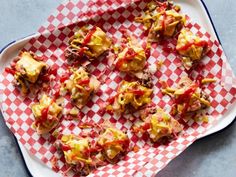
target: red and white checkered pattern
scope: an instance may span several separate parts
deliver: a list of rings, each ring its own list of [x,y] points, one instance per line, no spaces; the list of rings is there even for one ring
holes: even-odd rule
[[[202,62],[201,66],[194,71],[196,75],[200,73],[207,77],[213,77],[217,78],[217,83],[208,85],[205,90],[210,95],[212,102],[212,106],[208,111],[210,115],[210,120],[209,124],[191,121],[185,126],[185,130],[179,138],[166,145],[158,145],[138,139],[138,137],[129,132],[128,134],[132,142],[142,147],[138,153],[130,152],[125,159],[114,165],[109,165],[99,168],[89,176],[151,176],[155,174],[163,168],[175,157],[179,154],[199,137],[208,129],[216,124],[218,120],[223,118],[225,111],[229,109],[232,104],[235,100],[236,91],[235,84],[236,80],[221,47],[216,39],[212,39],[209,34],[203,31],[197,23],[189,23],[188,26],[193,32],[197,33],[202,37],[210,41],[211,50]],[[61,75],[66,69],[66,61],[63,54],[68,38],[73,35],[77,28],[85,24],[94,24],[103,28],[110,37],[120,38],[122,29],[126,29],[137,37],[141,41],[146,38],[142,34],[142,25],[133,22],[135,16],[140,15],[142,10],[145,6],[147,1],[135,0],[136,1],[124,0],[97,0],[89,1],[81,0],[79,1],[66,1],[58,7],[56,11],[49,17],[47,22],[39,29],[40,35],[29,42],[24,48],[32,51],[39,55],[43,55],[48,58],[47,63],[51,65],[59,66],[58,75]],[[32,98],[22,98],[12,84],[13,77],[5,72],[0,76],[1,86],[1,106],[6,123],[17,138],[30,152],[50,167],[51,165],[50,161],[56,153],[56,149],[50,142],[50,136],[38,136],[31,126],[34,119],[29,105],[35,100]],[[163,67],[154,74],[154,93],[153,102],[166,110],[170,110],[170,98],[161,94],[159,80],[165,80],[170,85],[175,85],[182,76],[187,75],[182,67],[179,59],[175,52],[168,53],[162,50],[162,46],[153,45],[150,58],[148,59],[148,63],[153,64],[160,60],[164,61]],[[100,111],[100,107],[108,97],[116,93],[116,89],[121,80],[130,78],[127,75],[107,70],[105,76],[105,82],[101,87],[101,91],[96,94],[81,111],[81,116],[92,120],[98,122],[108,119],[115,124],[117,128],[124,129],[130,129],[133,123],[127,116],[119,117],[108,114],[101,115]],[[107,67],[107,59],[103,58],[98,61],[93,61],[90,67],[92,74],[98,75],[104,71]],[[64,133],[79,133],[78,122],[64,120],[61,125]],[[60,160],[60,173],[66,170],[64,162]],[[170,41],[163,45],[174,46]],[[66,103],[66,107],[70,105]]]

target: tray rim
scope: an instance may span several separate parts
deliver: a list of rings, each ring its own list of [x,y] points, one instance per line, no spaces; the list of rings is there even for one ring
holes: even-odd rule
[[[223,126],[215,130],[211,131],[213,129],[211,128],[201,137],[196,140],[196,141],[200,139],[220,133],[226,129],[227,128],[231,127],[236,121],[236,111],[234,111],[235,113],[234,117],[231,121],[230,120],[226,126]],[[27,41],[33,37],[39,35],[39,33],[34,33],[29,35],[28,35],[12,41],[7,44],[0,49],[0,59],[5,50],[18,43],[25,41]],[[218,34],[215,26],[210,13],[208,9],[206,4],[205,4],[204,0],[198,0],[202,6],[205,11],[206,15],[207,16],[210,23],[215,36],[221,45],[221,42],[220,38]],[[27,160],[26,161],[23,151],[22,153],[22,148],[24,148],[16,138],[14,135],[15,134],[12,134],[19,150],[21,158],[22,158],[26,171],[27,172],[29,176],[33,177],[33,174],[28,165]],[[3,118],[2,110],[0,110],[2,115]],[[222,45],[223,50],[224,52],[224,49]]]

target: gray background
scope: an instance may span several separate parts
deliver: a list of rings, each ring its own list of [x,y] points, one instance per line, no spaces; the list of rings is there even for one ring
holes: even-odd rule
[[[174,160],[163,170],[156,176],[160,177],[213,177],[236,177],[236,124],[233,124],[222,132],[209,136],[196,142],[192,145],[184,152]],[[57,7],[62,0],[0,0],[0,48],[11,41],[19,38],[34,33],[38,28],[46,19],[52,10]],[[208,7],[216,28],[221,40],[224,49],[233,68],[236,67],[235,61],[236,53],[235,47],[236,45],[236,36],[234,32],[236,31],[236,13],[235,9],[236,5],[236,0],[205,0]],[[2,118],[0,118],[0,166],[1,168],[0,177],[28,177],[28,175],[18,149],[11,133],[6,127]]]

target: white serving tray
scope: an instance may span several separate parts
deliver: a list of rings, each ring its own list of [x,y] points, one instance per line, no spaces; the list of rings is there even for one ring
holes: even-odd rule
[[[177,4],[179,4],[182,8],[182,12],[189,15],[191,19],[199,24],[209,32],[211,36],[219,40],[210,16],[206,7],[203,0],[175,0]],[[43,177],[47,176],[54,177],[58,177],[62,175],[54,172],[45,165],[35,157],[30,154],[19,141],[18,143],[27,167],[30,174],[35,177]],[[35,34],[30,36],[29,36],[19,40],[14,41],[10,43],[0,51],[0,73],[4,69],[6,65],[8,65],[11,61],[10,59],[14,58],[27,42],[33,37],[40,34]],[[217,124],[217,125],[208,130],[202,137],[212,134],[219,131],[223,129],[232,123],[235,118],[236,114],[236,103],[234,103],[231,109],[227,111],[224,115],[224,119],[221,119]]]

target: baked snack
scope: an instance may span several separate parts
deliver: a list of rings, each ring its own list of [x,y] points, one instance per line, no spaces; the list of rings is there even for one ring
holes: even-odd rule
[[[102,147],[102,153],[106,160],[111,163],[117,163],[124,155],[128,153],[130,140],[129,140],[127,135],[123,132],[122,131],[115,128],[106,128],[103,133],[102,132],[98,138],[97,144]]]
[[[160,108],[152,107],[147,107],[149,108],[144,109],[141,114],[141,118],[143,119],[143,122],[133,127],[133,131],[136,133],[148,133],[148,134],[150,138],[153,142],[156,142],[160,140],[165,137],[168,138],[172,138],[177,136],[177,134],[181,132],[183,128],[181,124],[170,115],[165,112]]]
[[[91,27],[92,26],[85,26],[81,28],[69,39],[67,50],[66,48],[65,53],[65,57],[69,60],[80,60],[84,57],[85,57],[90,60],[96,59],[109,49],[111,45],[111,39],[107,37],[106,33],[100,28],[95,26]]]
[[[79,69],[73,68],[71,70],[71,75],[61,86],[61,91],[62,93],[64,91],[69,92],[72,102],[80,109],[86,104],[93,93],[97,91],[100,85],[100,83],[96,78],[95,76],[89,74],[84,67],[80,67]]]
[[[177,52],[182,56],[182,62],[185,68],[188,70],[192,68],[194,64],[198,63],[206,54],[209,50],[208,42],[202,39],[197,35],[192,33],[188,28],[183,28],[179,34],[176,48]]]
[[[166,93],[172,96],[174,103],[172,107],[172,112],[171,110],[172,115],[176,115],[185,116],[189,113],[196,113],[196,112],[204,109],[210,106],[209,95],[204,92],[200,86],[200,84],[191,80],[191,79],[187,77],[183,77],[179,82],[177,88],[169,88],[169,87],[162,89],[163,93]]]
[[[172,3],[168,1],[164,2],[152,1],[147,5],[147,10],[146,10],[144,15],[135,18],[135,22],[139,22],[144,24],[144,28],[145,30],[149,30],[148,39],[151,42],[155,42],[159,41],[164,38],[171,38],[178,34],[179,32],[185,24],[186,18],[185,20],[185,16],[179,13],[180,9],[180,7],[175,5]]]
[[[136,110],[140,108],[146,104],[150,103],[153,90],[143,86],[138,82],[134,82],[122,81],[119,86],[117,90],[117,94],[113,97],[108,100],[108,104],[106,108],[109,112],[110,111],[118,113],[131,112]]]
[[[57,104],[54,100],[45,94],[43,94],[40,99],[38,103],[35,103],[31,105],[31,107],[33,114],[35,118],[34,125],[33,123],[33,128],[35,128],[38,134],[43,134],[48,133],[58,125],[59,123],[62,110],[62,107]]]
[[[48,67],[46,63],[40,60],[39,61],[39,57],[30,52],[20,52],[19,56],[16,58],[11,68],[6,68],[6,71],[10,71],[11,74],[13,74],[15,81],[15,85],[20,88],[22,94],[25,95],[33,91],[33,89],[39,81],[42,82],[43,80],[44,75],[47,74],[47,69]]]
[[[129,73],[133,73],[142,71],[144,69],[146,62],[147,58],[146,56],[146,52],[138,42],[133,36],[126,35],[126,36],[122,38],[121,44],[118,44],[113,47],[114,55],[114,64],[117,70]]]

